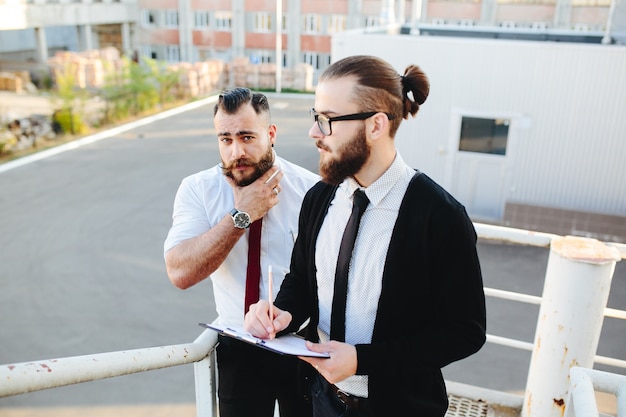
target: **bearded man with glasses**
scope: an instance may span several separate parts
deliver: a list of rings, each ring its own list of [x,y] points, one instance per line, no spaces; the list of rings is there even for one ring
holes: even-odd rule
[[[313,412],[316,417],[347,416],[366,417],[397,416],[443,417],[449,405],[441,368],[478,351],[486,340],[486,313],[481,271],[476,249],[477,235],[463,205],[425,174],[407,165],[395,147],[394,138],[402,120],[414,116],[431,91],[428,78],[417,65],[409,65],[401,76],[387,61],[371,56],[351,56],[335,62],[324,71],[317,85],[309,135],[316,143],[320,156],[319,166],[322,180],[305,195],[300,214],[300,233],[295,245],[290,269],[275,300],[271,318],[266,300],[252,305],[245,319],[245,329],[257,337],[270,338],[277,332],[293,332],[306,323],[307,347],[312,351],[330,353],[330,359],[302,357],[311,372]]]

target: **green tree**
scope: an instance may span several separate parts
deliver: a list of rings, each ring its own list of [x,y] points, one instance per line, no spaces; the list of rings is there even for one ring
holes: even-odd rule
[[[175,87],[180,81],[180,71],[173,70],[164,62],[151,59],[145,59],[144,61],[149,70],[151,75],[158,86],[158,94],[159,102],[162,106],[177,99],[175,91]]]

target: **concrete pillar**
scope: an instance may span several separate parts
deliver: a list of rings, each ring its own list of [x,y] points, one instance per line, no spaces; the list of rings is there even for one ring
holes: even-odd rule
[[[553,24],[555,29],[563,29],[567,30],[571,29],[571,23],[572,1],[570,0],[556,0],[555,12],[553,20]]]
[[[406,21],[406,16],[405,9],[406,7],[405,0],[398,0],[397,6],[397,10],[396,14],[397,18],[397,22],[400,24],[404,24]]]
[[[130,24],[127,22],[123,22],[121,25],[121,31],[122,53],[128,56],[133,56],[133,50],[131,46]]]
[[[189,0],[179,0],[178,3],[179,25],[179,37],[180,59],[183,62],[188,62],[193,63],[195,60],[193,46],[193,23],[194,25],[193,12]]]
[[[348,0],[348,15],[346,18],[346,29],[348,30],[362,27],[362,0]]]
[[[483,0],[481,3],[481,13],[480,20],[479,24],[485,26],[493,26],[497,24],[496,19],[497,5],[496,0]]]
[[[620,258],[618,250],[594,239],[568,236],[553,239],[547,267],[544,287],[522,411],[521,417],[562,417],[569,390],[569,370],[574,366],[592,368],[598,344],[612,279],[616,263]]]
[[[80,47],[82,51],[90,50],[94,49],[93,39],[93,35],[92,26],[88,24],[78,26],[79,42]]]
[[[381,13],[380,15],[382,24],[396,24],[396,19],[395,0],[386,0],[382,2]]]
[[[275,53],[276,57],[275,68],[276,68],[275,75],[275,89],[276,93],[280,93],[282,89],[282,51],[283,47],[282,40],[282,29],[283,13],[282,0],[276,0],[276,12],[275,20],[276,24],[275,31]]]
[[[48,58],[49,58],[45,28],[41,27],[37,27],[35,30],[36,39],[36,43],[38,62],[43,63],[47,63]]]
[[[244,0],[232,0],[232,25],[231,32],[232,36],[231,59],[237,58],[245,56],[245,33],[246,29],[245,8]]]
[[[421,23],[427,23],[429,18],[428,11],[428,0],[415,0],[416,2],[416,7],[419,7],[419,14],[417,17],[417,21]]]
[[[287,27],[287,63],[286,67],[291,69],[295,68],[297,64],[301,62],[301,55],[302,55],[300,38],[301,34],[301,24],[288,24]],[[301,5],[299,0],[288,0],[287,21],[290,22],[301,22]],[[349,0],[350,3],[355,0]]]

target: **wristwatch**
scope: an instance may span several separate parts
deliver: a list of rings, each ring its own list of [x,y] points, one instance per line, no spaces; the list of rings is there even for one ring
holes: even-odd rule
[[[248,213],[239,210],[235,208],[232,209],[230,213],[236,228],[244,229],[249,227],[251,223],[251,219]]]

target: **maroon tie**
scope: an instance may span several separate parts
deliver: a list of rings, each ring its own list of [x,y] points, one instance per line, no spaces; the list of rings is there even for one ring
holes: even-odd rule
[[[260,260],[260,245],[262,218],[250,224],[249,239],[249,244],[247,270],[245,296],[244,314],[248,312],[250,305],[255,303],[259,300],[260,292],[260,277],[261,273]]]

